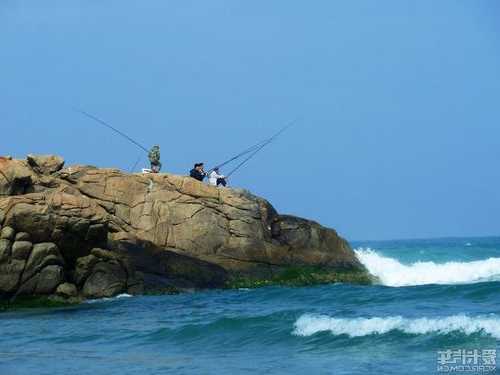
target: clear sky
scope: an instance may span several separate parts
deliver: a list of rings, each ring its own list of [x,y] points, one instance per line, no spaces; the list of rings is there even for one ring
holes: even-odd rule
[[[158,142],[161,147],[164,170],[185,175],[195,161],[205,161],[210,167],[271,134],[298,116],[300,122],[231,179],[231,183],[268,198],[280,212],[306,216],[334,228],[349,239],[385,239],[447,236],[500,235],[500,3],[496,1],[324,1],[262,0],[258,1],[123,0],[1,0],[0,11],[0,153],[22,158],[28,153],[57,153],[69,162],[129,169],[141,153],[140,149],[71,110],[75,105],[101,117],[148,147]]]

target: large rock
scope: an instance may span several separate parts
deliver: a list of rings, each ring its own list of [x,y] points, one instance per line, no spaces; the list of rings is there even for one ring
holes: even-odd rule
[[[77,287],[73,284],[69,283],[62,283],[57,287],[56,294],[62,297],[67,298],[76,297],[78,293]]]
[[[90,253],[88,256],[82,257],[77,259],[76,264],[74,275],[74,279],[77,285],[82,286],[86,280],[91,274],[94,266],[98,263],[99,259]]]
[[[23,161],[8,159],[10,158],[0,157],[0,196],[8,196],[28,193],[31,192],[32,181],[35,174]]]
[[[39,272],[44,268],[51,265],[62,266],[64,265],[64,260],[61,255],[58,248],[55,244],[51,243],[40,243],[34,245],[30,255],[27,261],[22,280],[23,282],[29,279]]]
[[[15,241],[12,246],[12,257],[15,259],[26,260],[30,254],[30,253],[32,249],[33,245],[31,242],[27,241]]]
[[[84,297],[91,298],[96,298],[109,297],[124,292],[128,291],[130,286],[132,292],[141,290],[141,280],[134,273],[127,261],[116,253],[105,249],[94,248],[88,256],[82,257],[77,260],[74,275],[74,279],[77,285],[81,287]]]
[[[49,175],[58,171],[61,170],[64,165],[64,159],[58,156],[52,155],[27,155],[27,161],[29,165],[35,172],[46,175]]]
[[[305,265],[312,263],[324,266],[335,267],[336,269],[349,270],[359,268],[359,263],[353,260],[352,251],[347,241],[342,238],[333,230],[324,227],[315,222],[293,216],[285,215],[281,215],[272,223],[272,234],[273,238],[283,245],[288,247],[290,260],[291,264],[298,265]],[[337,253],[335,257],[329,256],[333,252]],[[302,251],[306,248],[310,249],[306,252]]]
[[[0,233],[0,237],[1,239],[14,240],[15,236],[15,231],[12,227],[6,226],[7,227],[3,227]]]
[[[31,237],[29,233],[24,232],[20,232],[16,234],[15,239],[17,241],[30,241],[31,239]]]
[[[96,298],[109,297],[126,291],[126,284],[127,276],[122,266],[117,262],[108,262],[100,261],[94,266],[90,275],[86,280],[83,286],[83,295],[88,298]]]
[[[8,260],[11,255],[12,243],[10,240],[6,239],[0,239],[0,263],[4,262],[4,261]]]
[[[35,289],[35,294],[50,294],[54,292],[58,286],[64,279],[64,275],[63,268],[57,265],[49,265],[42,270],[39,274],[37,285]]]
[[[335,272],[353,271],[362,273],[366,272],[347,243],[334,231],[309,220],[278,214],[270,203],[243,190],[208,186],[191,178],[167,174],[127,174],[115,169],[100,169],[89,166],[73,166],[62,170],[63,158],[29,156],[27,162],[0,158],[0,212],[4,215],[3,228],[12,227],[17,233],[14,257],[12,253],[13,235],[4,235],[5,242],[0,242],[0,264],[12,277],[4,277],[4,287],[0,286],[0,291],[22,289],[26,292],[37,293],[54,289],[63,281],[73,283],[81,293],[90,298],[108,296],[130,290],[139,291],[157,286],[189,288],[222,287],[232,278],[270,278],[290,267],[319,267]],[[28,240],[35,244],[29,252]]]
[[[45,295],[52,294],[56,289],[64,280],[64,272],[62,267],[58,265],[48,265],[41,270],[26,281],[22,283],[17,292],[16,295]]]
[[[64,261],[61,256],[56,245],[52,243],[41,243],[33,246],[31,242],[25,241],[17,241],[12,244],[10,240],[2,239],[0,243],[0,296],[9,297],[20,295],[44,295],[53,293],[56,288],[64,279]]]
[[[19,286],[21,276],[23,271],[25,267],[26,262],[23,260],[9,259],[8,261],[0,264],[0,296],[9,295],[15,293]]]
[[[8,209],[6,217],[6,221],[20,231],[29,233],[32,242],[51,242],[57,244],[64,256],[70,263],[74,263],[78,257],[84,256],[95,246],[105,247],[107,242],[108,226],[107,213],[97,202],[68,187],[60,187],[43,193],[36,193],[20,196],[10,197],[0,202],[5,204]]]

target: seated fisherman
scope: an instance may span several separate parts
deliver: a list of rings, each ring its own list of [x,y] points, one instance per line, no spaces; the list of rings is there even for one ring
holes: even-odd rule
[[[225,175],[219,174],[219,168],[217,167],[213,169],[213,170],[209,175],[209,185],[216,186],[224,186],[224,188],[227,184]]]
[[[204,170],[204,164],[202,163],[197,163],[193,166],[195,167],[190,171],[190,177],[191,177],[199,181],[203,181],[207,174],[206,173]]]

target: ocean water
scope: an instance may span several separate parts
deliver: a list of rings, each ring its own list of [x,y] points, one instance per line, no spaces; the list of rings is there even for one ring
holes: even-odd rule
[[[50,310],[27,310],[0,314],[0,375],[67,374],[254,374],[438,374],[438,356],[452,349],[457,363],[493,359],[490,350],[497,351],[500,341],[500,238],[455,239],[373,242],[353,243],[359,258],[381,281],[381,285],[357,286],[340,284],[298,288],[272,287],[251,290],[211,291],[171,296],[132,297],[124,295],[109,300],[93,301],[75,307]],[[475,371],[451,373],[497,374],[497,371]],[[475,352],[480,358],[469,357]]]

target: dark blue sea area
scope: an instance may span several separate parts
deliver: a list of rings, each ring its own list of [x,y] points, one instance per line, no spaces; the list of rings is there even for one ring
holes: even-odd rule
[[[9,311],[0,314],[0,375],[186,374],[443,374],[444,366],[456,365],[453,373],[496,374],[493,364],[500,340],[500,238],[462,238],[457,239],[367,242],[352,243],[359,258],[380,281],[380,285],[364,286],[340,284],[309,287],[268,287],[257,289],[221,290],[176,295],[132,297],[125,295],[106,300],[92,301],[74,307],[64,308]]]

